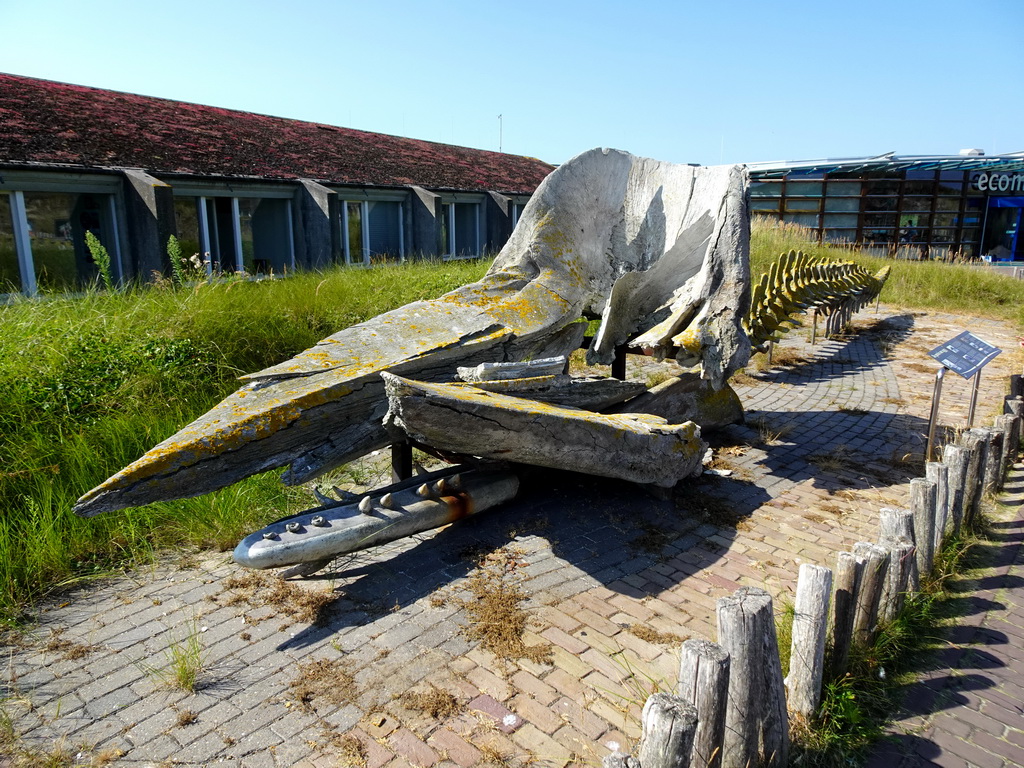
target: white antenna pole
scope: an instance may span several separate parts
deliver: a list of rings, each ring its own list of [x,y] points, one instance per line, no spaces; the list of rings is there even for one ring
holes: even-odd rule
[[[502,150],[503,130],[503,115],[499,113],[498,117],[499,125],[499,152],[503,151]]]

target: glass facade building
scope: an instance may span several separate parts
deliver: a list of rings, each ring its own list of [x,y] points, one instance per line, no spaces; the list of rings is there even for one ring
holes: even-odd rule
[[[956,258],[1001,261],[1024,261],[1024,239],[1018,237],[1024,194],[1024,153],[990,156],[974,153],[945,157],[901,157],[890,155],[872,158],[749,164],[751,216],[765,216],[807,227],[819,240],[857,245],[883,254],[915,258],[945,259]]]

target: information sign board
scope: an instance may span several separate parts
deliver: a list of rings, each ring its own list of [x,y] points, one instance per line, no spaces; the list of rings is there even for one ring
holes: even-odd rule
[[[973,377],[976,373],[995,357],[1000,354],[1002,350],[986,342],[969,332],[965,331],[949,341],[927,353],[945,367],[966,379]]]

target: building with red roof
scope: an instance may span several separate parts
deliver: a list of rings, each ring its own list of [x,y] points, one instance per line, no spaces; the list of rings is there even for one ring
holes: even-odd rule
[[[168,272],[167,241],[175,234],[185,255],[209,255],[210,267],[253,274],[423,256],[465,256],[498,250],[504,244],[529,196],[553,167],[537,159],[0,73],[0,292],[72,289],[96,278],[96,268],[84,243],[87,230],[97,236],[111,255],[115,278],[126,280]]]

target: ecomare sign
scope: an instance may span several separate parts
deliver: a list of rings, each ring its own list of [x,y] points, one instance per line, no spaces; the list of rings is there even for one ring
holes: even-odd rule
[[[1024,192],[1024,173],[983,173],[977,175],[973,181],[973,187],[979,191],[996,192],[1002,193],[1007,192]]]

